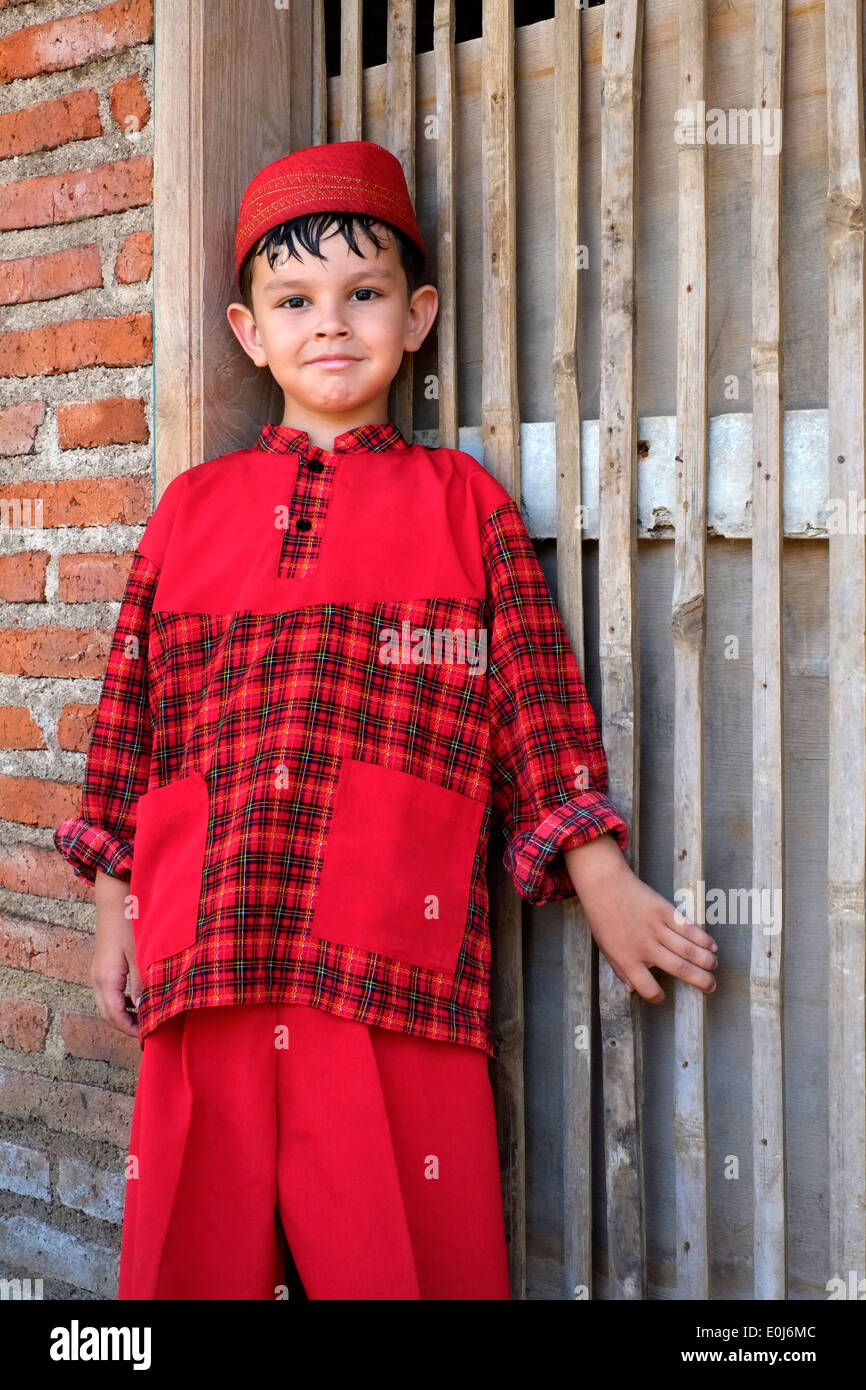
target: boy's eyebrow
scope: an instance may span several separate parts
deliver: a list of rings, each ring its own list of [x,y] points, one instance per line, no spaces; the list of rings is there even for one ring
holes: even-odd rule
[[[368,269],[359,269],[350,279],[360,278],[365,279],[377,278],[394,280],[394,275],[390,270],[383,268],[370,268]],[[289,289],[304,288],[306,281],[294,279],[290,280],[275,278],[266,283],[262,288],[266,291],[273,289]]]

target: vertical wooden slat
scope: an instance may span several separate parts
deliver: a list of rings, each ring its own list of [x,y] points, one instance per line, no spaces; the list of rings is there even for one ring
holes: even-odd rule
[[[362,0],[341,0],[341,24],[340,103],[341,107],[340,130],[340,140],[345,141],[363,139],[363,61]]]
[[[439,309],[436,322],[437,343],[438,441],[440,447],[458,448],[459,426],[457,380],[457,336],[456,325],[457,283],[455,172],[456,85],[455,78],[455,0],[434,0],[434,58],[436,78],[437,164],[437,288],[439,296]]]
[[[328,96],[325,15],[324,0],[312,0],[312,37],[313,71],[311,96],[312,100],[312,144],[328,143]]]
[[[555,7],[554,136],[555,256],[555,313],[553,369],[557,495],[557,603],[579,667],[584,665],[583,620],[580,402],[577,357],[579,289],[579,161],[581,70],[581,10],[570,0],[558,0]],[[578,898],[563,901],[562,985],[563,993],[563,1229],[565,1298],[592,1297],[592,1149],[591,1074],[593,938]]]
[[[759,920],[752,924],[750,979],[754,1213],[754,1290],[756,1299],[784,1300],[787,1296],[786,1258],[784,1064],[782,1002],[783,925],[780,907],[784,881],[782,591],[782,451],[780,258],[781,156],[757,144],[753,150],[751,239],[752,259],[753,526],[752,553],[753,742],[752,747],[753,801],[753,888],[759,891],[756,901],[779,908],[778,920]],[[755,14],[755,108],[767,117],[782,109],[785,35],[785,0],[757,0]]]
[[[203,84],[194,76],[203,72],[202,51],[203,0],[188,0],[183,4],[157,0],[154,18],[158,37],[154,82],[154,238],[158,253],[154,259],[154,392],[156,469],[154,505],[169,482],[203,454],[202,329],[202,242]]]
[[[513,0],[484,0],[482,8],[482,182],[483,260],[482,286],[484,358],[482,374],[482,439],[484,464],[520,504],[519,414],[516,355],[516,159]],[[503,1167],[503,1191],[508,1239],[512,1299],[523,1300],[526,1287],[525,1146],[523,1072],[523,1044],[524,1040],[521,900],[500,863],[495,866],[496,912],[493,924],[493,1020],[495,1055],[492,1071]]]
[[[637,426],[634,375],[634,270],[637,229],[637,136],[640,101],[643,0],[607,0],[604,15],[602,66],[601,195],[601,308],[599,438],[599,646],[602,681],[602,736],[609,762],[609,795],[631,827],[631,838],[626,854],[633,869],[638,869],[639,675],[635,524],[637,496]],[[599,953],[599,995],[603,1056],[609,1297],[615,1300],[645,1297],[644,1183],[641,1144],[641,1024],[637,991],[628,993]]]
[[[388,147],[402,163],[410,196],[415,201],[415,0],[388,0],[387,21],[387,83],[389,134]],[[410,443],[413,435],[413,354],[406,353],[391,388],[390,416]]]
[[[673,892],[687,892],[695,903],[703,876],[703,682],[706,633],[706,551],[708,416],[707,389],[707,258],[706,145],[697,139],[678,148],[678,247],[677,440],[675,531],[675,568],[672,608],[675,701],[673,787],[674,833]],[[677,1298],[703,1300],[709,1298],[705,1032],[705,996],[688,983],[674,981],[674,1140],[677,1229]],[[681,0],[679,15],[679,108],[693,111],[705,95],[706,12],[704,6]]]
[[[863,194],[864,134],[861,11],[859,0],[825,0],[829,180],[826,206],[829,306],[829,497],[843,500],[850,522],[842,534],[829,534],[829,838],[828,851],[829,987],[830,1265],[827,1278],[862,1279],[866,1261],[866,1072],[864,1068],[864,949],[866,834],[866,677],[866,541],[851,499],[861,503],[866,491],[864,464],[864,207]]]

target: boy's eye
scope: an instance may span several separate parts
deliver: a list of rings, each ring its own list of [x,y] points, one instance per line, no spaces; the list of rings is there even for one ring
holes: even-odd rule
[[[280,303],[280,307],[287,306],[291,308],[297,307],[301,303],[305,302],[305,297],[298,295],[288,297],[288,298]],[[378,296],[379,292],[371,287],[361,287],[352,293],[367,296],[369,295]],[[367,298],[361,302],[370,302]]]

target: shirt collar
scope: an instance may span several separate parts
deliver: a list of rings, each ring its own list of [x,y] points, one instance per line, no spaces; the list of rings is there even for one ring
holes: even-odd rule
[[[378,452],[392,448],[408,449],[409,445],[399,429],[392,421],[362,425],[335,436],[333,453],[368,451]],[[324,461],[334,455],[311,443],[307,432],[288,425],[267,423],[263,426],[254,447],[274,453],[297,453]]]

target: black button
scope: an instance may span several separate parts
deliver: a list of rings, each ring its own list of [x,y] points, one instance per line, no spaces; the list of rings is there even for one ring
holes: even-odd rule
[[[304,517],[296,519],[296,529],[300,531],[307,531],[312,528],[312,524],[310,520]]]
[[[324,465],[321,461],[313,459],[307,459],[306,461],[309,469],[314,472],[322,472],[324,468]]]

